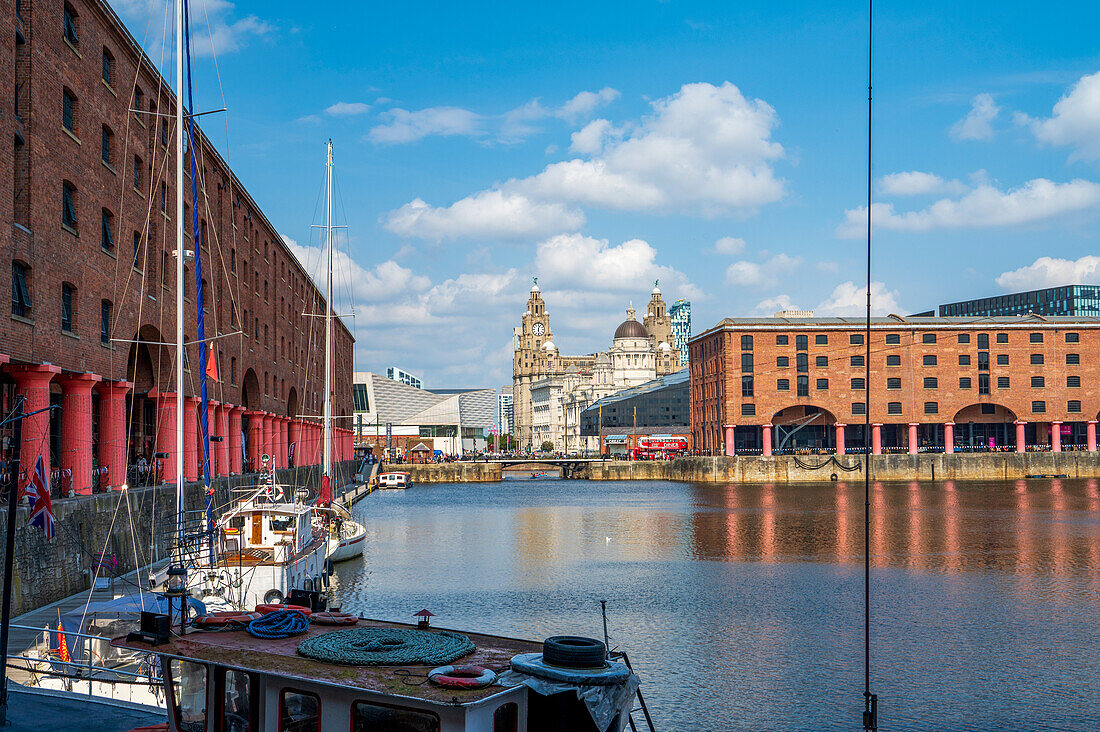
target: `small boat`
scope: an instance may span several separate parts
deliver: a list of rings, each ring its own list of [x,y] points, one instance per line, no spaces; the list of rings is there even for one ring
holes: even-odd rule
[[[378,484],[380,488],[406,489],[410,483],[410,473],[398,471],[382,473],[378,478]]]
[[[326,526],[328,533],[328,561],[333,562],[340,562],[362,555],[364,548],[366,533],[365,527],[359,522],[354,520],[350,513],[339,503],[334,503],[329,508],[316,507],[314,521],[316,525],[320,519],[321,526]]]

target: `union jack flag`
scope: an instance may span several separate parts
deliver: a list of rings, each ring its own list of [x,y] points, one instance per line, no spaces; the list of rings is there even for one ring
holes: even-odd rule
[[[30,524],[37,526],[45,532],[47,540],[52,540],[54,536],[54,517],[52,511],[49,480],[45,473],[42,456],[39,455],[34,472],[24,489],[24,495],[28,495],[31,500],[31,517]]]

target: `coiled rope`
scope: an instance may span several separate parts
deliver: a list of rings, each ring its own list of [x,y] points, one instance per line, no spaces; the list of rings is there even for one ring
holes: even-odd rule
[[[309,628],[309,619],[302,613],[296,610],[281,610],[270,613],[250,622],[246,629],[249,634],[255,637],[263,639],[282,639],[305,633]]]
[[[342,665],[369,666],[396,665],[445,665],[476,651],[473,643],[467,636],[447,631],[428,631],[394,628],[364,628],[332,632],[310,638],[298,645],[298,653],[306,657]]]

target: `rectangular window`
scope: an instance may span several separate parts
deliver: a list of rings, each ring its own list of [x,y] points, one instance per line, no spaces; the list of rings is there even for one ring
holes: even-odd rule
[[[111,308],[111,302],[107,300],[101,300],[101,343],[106,345],[110,343]]]
[[[1032,401],[1032,413],[1045,413],[1046,410],[1045,401]]]
[[[958,362],[959,366],[971,366],[971,359],[970,355],[966,354],[960,354],[958,357]]]
[[[826,378],[817,378],[816,381],[816,389],[821,391],[828,390],[829,386],[829,380]]]
[[[175,728],[182,730],[205,730],[206,712],[207,669],[205,665],[188,661],[172,660],[170,664],[171,684],[176,715]]]
[[[815,367],[828,367],[828,356],[815,356]]]
[[[108,128],[104,126],[101,131],[101,158],[103,162],[109,165],[111,164],[112,154],[112,134]]]
[[[898,415],[902,414],[902,402],[889,402],[887,406],[887,413],[890,415]]]
[[[894,333],[886,334],[885,341],[887,345],[900,345],[900,334]]]
[[[63,90],[63,127],[70,132],[74,132],[75,118],[75,97],[67,90]]]
[[[1043,334],[1040,332],[1033,332],[1029,334],[1029,343],[1043,343]]]
[[[922,335],[922,343],[927,344],[935,344],[937,341],[937,337],[935,333],[926,333]]]
[[[140,191],[142,178],[142,162],[139,156],[135,155],[133,163],[133,186]]]
[[[371,704],[366,702],[356,702],[352,708],[352,717],[351,732],[378,732],[382,730],[392,730],[406,732],[440,732],[440,721],[437,715],[423,711]],[[498,728],[496,714],[494,714],[494,732]],[[505,707],[515,707],[515,705],[502,705],[501,710]],[[501,727],[501,732],[505,732],[506,728]],[[502,715],[505,721],[508,715]],[[516,713],[512,711],[513,719]]]
[[[981,333],[977,335],[977,345],[979,349],[987,350],[989,347],[989,335],[986,333]]]
[[[777,357],[777,367],[782,368],[789,367],[789,357],[783,356],[779,356],[781,357]]]
[[[981,414],[996,414],[996,405],[984,403],[980,405]]]
[[[997,366],[1009,366],[1009,354],[997,354]]]
[[[133,262],[132,262],[134,269],[140,270],[141,234],[137,230],[133,234]]]
[[[1067,332],[1065,335],[1065,343],[1079,343],[1079,334],[1075,332]]]
[[[63,11],[63,30],[65,39],[72,45],[77,45],[79,42],[76,25],[76,13],[67,3]]]
[[[800,351],[804,351],[808,349],[808,336],[804,335],[796,335],[796,350]]]
[[[101,247],[108,252],[113,251],[114,245],[112,229],[113,223],[113,216],[105,208],[101,212]]]
[[[828,341],[828,337],[827,334],[816,334],[815,337],[815,345],[827,345]]]
[[[253,688],[249,674],[239,671],[222,669],[221,673],[223,678],[222,723],[219,729],[229,732],[249,732],[258,728],[252,696]]]
[[[1072,388],[1079,388],[1081,384],[1080,376],[1067,376],[1067,387]]]
[[[864,337],[863,334],[850,334],[850,345],[863,345],[864,341]]]
[[[935,377],[924,377],[923,382],[923,387],[926,389],[934,389],[938,388],[938,379]]]
[[[297,732],[320,732],[321,728],[320,722],[321,704],[318,696],[311,693],[289,689],[281,689],[280,694],[279,714],[280,720],[279,729]]]
[[[1008,333],[996,333],[996,343],[1001,344],[1008,344]]]
[[[866,415],[866,402],[856,402],[852,404],[852,415]]]
[[[747,403],[741,405],[741,414],[744,416],[755,416],[756,412],[755,404]]]
[[[892,377],[887,379],[887,390],[901,390],[901,379],[897,377]]]
[[[893,354],[891,355],[887,355],[886,360],[886,366],[901,366],[901,359],[900,355]]]
[[[924,413],[930,415],[938,414],[938,402],[924,402]]]
[[[990,375],[986,373],[978,375],[978,387],[979,395],[989,395],[991,392],[991,384]]]
[[[75,205],[75,189],[70,183],[66,182],[63,185],[62,224],[73,230],[77,229],[77,219]]]
[[[796,368],[797,372],[802,373],[808,372],[808,355],[803,352],[796,353]]]
[[[1031,388],[1045,388],[1045,378],[1041,376],[1031,376]]]
[[[972,388],[972,381],[970,377],[959,377],[959,388],[965,390]]]
[[[863,367],[865,364],[863,355],[856,355],[850,357],[850,366],[855,367]]]
[[[804,375],[798,375],[797,378],[796,395],[800,397],[804,396],[808,396],[809,387],[808,386],[808,376]]]
[[[754,397],[754,377],[750,375],[747,376],[742,376],[741,383],[741,387],[742,397]]]
[[[1044,355],[1040,353],[1038,354],[1030,354],[1030,363],[1033,365],[1042,365],[1044,362]]]
[[[852,378],[850,382],[852,390],[866,390],[866,383],[864,377],[855,377],[857,378]]]
[[[777,379],[777,391],[789,391],[789,379]]]
[[[101,79],[109,86],[111,85],[113,68],[113,58],[110,53],[106,48],[103,48],[102,53]]]
[[[1080,365],[1080,355],[1076,353],[1066,353],[1066,365]]]
[[[933,354],[927,354],[923,356],[922,362],[924,366],[937,366],[937,356]]]
[[[966,333],[959,333],[958,336],[958,344],[969,344],[971,340],[970,338],[970,334]]]
[[[21,317],[29,317],[31,309],[31,301],[27,279],[27,269],[22,263],[14,262],[12,265],[12,314]]]
[[[61,314],[61,327],[63,331],[73,332],[73,287],[67,284],[62,284],[62,291]]]
[[[1067,411],[1070,413],[1081,413],[1081,402],[1077,400],[1071,400],[1067,402]]]
[[[789,344],[789,335],[776,335],[776,345],[784,345],[784,346]]]
[[[1010,377],[1001,376],[997,378],[997,389],[1006,389],[1010,388]]]
[[[753,373],[753,353],[741,353],[741,371],[744,373]]]

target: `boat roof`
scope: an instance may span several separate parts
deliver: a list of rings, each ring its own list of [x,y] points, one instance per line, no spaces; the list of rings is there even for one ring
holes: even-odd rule
[[[224,667],[347,688],[351,688],[435,703],[450,703],[457,698],[459,704],[475,703],[503,691],[499,686],[471,689],[443,688],[430,683],[406,684],[403,675],[394,672],[403,669],[413,674],[412,683],[423,682],[432,665],[355,666],[323,662],[298,655],[297,646],[308,638],[354,628],[385,628],[416,629],[415,625],[362,618],[357,625],[340,627],[312,625],[307,633],[286,639],[270,640],[254,638],[244,631],[190,632],[184,636],[173,635],[168,643],[155,646],[140,640],[129,641],[124,637],[113,639],[113,646],[144,652],[152,652],[174,658],[214,664]],[[499,673],[509,668],[511,657],[521,653],[542,652],[542,643],[434,627],[430,631],[450,630],[467,636],[475,646],[475,652],[458,660],[455,664],[483,666]]]

